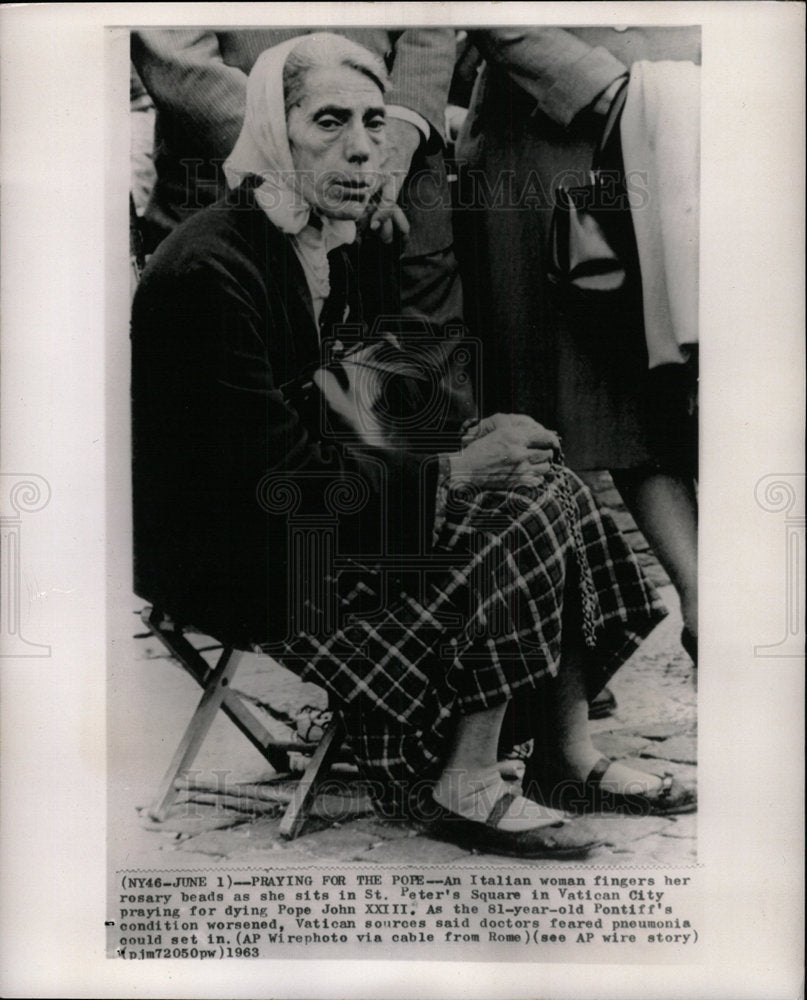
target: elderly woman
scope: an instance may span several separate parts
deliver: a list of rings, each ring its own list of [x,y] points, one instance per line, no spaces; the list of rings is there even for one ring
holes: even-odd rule
[[[265,648],[302,677],[326,687],[343,716],[356,760],[383,805],[430,819],[439,835],[494,852],[525,857],[579,856],[595,845],[589,833],[553,805],[666,813],[694,809],[694,796],[667,776],[662,779],[601,758],[588,737],[586,692],[603,684],[664,614],[614,525],[597,510],[584,486],[557,462],[557,437],[526,416],[497,415],[468,426],[453,448],[432,454],[365,433],[350,440],[331,432],[297,390],[304,383],[346,418],[363,405],[359,366],[332,369],[321,363],[321,347],[335,334],[374,319],[363,314],[362,280],[372,279],[381,256],[371,233],[383,220],[372,212],[385,158],[384,69],[370,53],[344,38],[319,33],[264,52],[250,75],[246,124],[225,168],[231,195],[179,227],[155,253],[138,289],[132,317],[136,589],[174,614],[214,635]],[[306,526],[326,539],[337,528],[339,560],[320,564],[302,552],[295,530]],[[525,796],[519,784],[524,765],[501,759],[505,746],[529,736],[536,743]],[[361,240],[355,223],[371,219]]]

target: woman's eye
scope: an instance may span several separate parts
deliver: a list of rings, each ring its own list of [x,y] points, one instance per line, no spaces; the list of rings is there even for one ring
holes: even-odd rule
[[[370,131],[376,132],[383,131],[386,127],[386,120],[382,118],[373,119],[368,122],[366,127]]]
[[[341,127],[341,123],[337,118],[331,117],[323,117],[318,120],[318,126],[328,131],[333,131]]]

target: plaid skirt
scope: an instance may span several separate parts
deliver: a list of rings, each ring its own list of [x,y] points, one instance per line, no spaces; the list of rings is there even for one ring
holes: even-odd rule
[[[329,580],[338,595],[343,624],[326,632],[301,631],[285,644],[279,659],[304,679],[326,688],[346,721],[350,749],[383,812],[405,814],[438,777],[450,750],[458,718],[514,700],[538,697],[558,671],[564,642],[575,641],[586,649],[585,672],[590,695],[596,693],[667,612],[608,512],[598,508],[586,486],[565,467],[555,465],[539,485],[508,490],[456,489],[449,491],[432,553],[411,564],[376,566],[352,563]]]

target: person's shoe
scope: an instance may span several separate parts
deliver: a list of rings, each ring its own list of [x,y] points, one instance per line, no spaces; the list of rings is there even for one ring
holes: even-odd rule
[[[595,720],[609,717],[615,714],[617,706],[617,702],[613,693],[609,687],[605,686],[589,703],[588,716],[589,720]]]
[[[504,831],[498,828],[497,823],[503,813],[499,810],[506,812],[521,796],[514,795],[512,799],[503,796],[485,823],[470,820],[444,809],[427,825],[427,834],[438,839],[447,841],[477,852],[532,859],[553,859],[580,858],[589,854],[591,850],[601,845],[602,841],[576,826],[574,820],[567,820],[522,831]]]
[[[535,810],[535,804],[524,797],[519,784],[501,779],[496,783],[480,789],[486,801],[494,800],[485,821],[470,819],[446,808],[433,799],[434,810],[425,830],[431,836],[478,852],[533,859],[572,858],[584,857],[602,842],[574,821],[558,814],[558,819],[550,817],[544,822],[528,828],[515,829],[523,820],[524,814]]]
[[[568,779],[553,780],[544,774],[539,776],[533,760],[528,766],[525,778],[525,787],[528,794],[541,804],[549,808],[561,809],[574,814],[604,812],[638,816],[664,816],[694,812],[697,808],[697,795],[694,789],[686,787],[669,773],[664,773],[659,788],[632,792],[618,792],[609,790],[603,783],[604,776],[613,762],[605,757],[601,757],[584,780]]]

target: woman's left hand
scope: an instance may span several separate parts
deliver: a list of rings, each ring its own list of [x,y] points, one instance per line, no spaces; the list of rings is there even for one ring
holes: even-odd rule
[[[506,414],[498,413],[483,418],[467,427],[463,434],[461,443],[463,447],[467,447],[470,443],[500,429],[517,429],[522,432],[526,433],[530,447],[548,449],[559,453],[561,445],[560,439],[556,432],[548,429],[527,415],[523,414]]]

